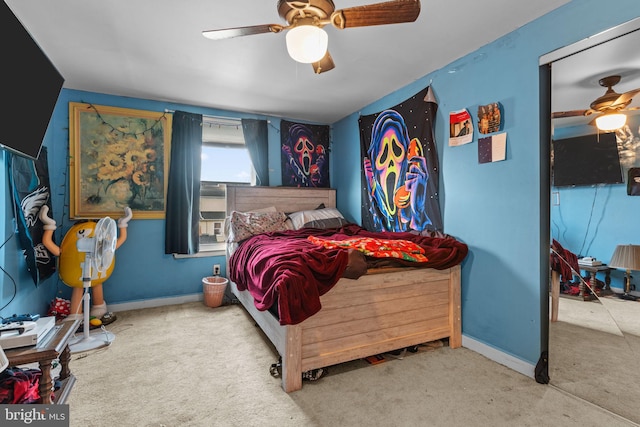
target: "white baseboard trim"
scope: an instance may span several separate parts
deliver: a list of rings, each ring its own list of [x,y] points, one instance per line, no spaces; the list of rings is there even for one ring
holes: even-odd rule
[[[535,366],[514,356],[499,350],[473,338],[463,335],[462,338],[462,346],[478,353],[494,361],[518,372],[524,375],[535,379]]]
[[[172,297],[160,298],[145,300],[141,300],[117,304],[108,304],[108,311],[115,312],[133,310],[171,305],[186,303],[191,302],[203,301],[203,293],[198,293],[196,294],[190,294],[177,297]]]

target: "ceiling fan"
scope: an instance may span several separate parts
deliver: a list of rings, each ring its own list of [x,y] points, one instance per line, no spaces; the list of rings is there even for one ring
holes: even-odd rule
[[[588,124],[596,125],[601,130],[614,130],[623,126],[626,121],[626,116],[622,113],[626,111],[638,109],[638,107],[627,108],[632,101],[634,96],[640,92],[640,87],[623,93],[618,93],[612,88],[621,81],[621,76],[617,75],[610,75],[599,80],[600,85],[606,88],[606,92],[591,103],[589,109],[552,112],[552,119],[581,116],[589,116],[595,114],[599,115]]]
[[[279,33],[288,29],[286,37],[287,49],[291,57],[298,62],[311,63],[314,70],[317,74],[331,70],[335,65],[327,48],[328,40],[327,34],[322,28],[329,24],[339,29],[390,24],[412,22],[416,20],[420,12],[420,0],[397,0],[336,10],[333,0],[278,0],[277,7],[278,13],[289,25],[269,24],[203,31],[202,35],[210,39],[218,40],[242,36],[267,33]]]

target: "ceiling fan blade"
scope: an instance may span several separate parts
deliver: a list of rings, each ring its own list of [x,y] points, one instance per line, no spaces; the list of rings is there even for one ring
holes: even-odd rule
[[[319,61],[312,63],[313,68],[315,73],[318,74],[328,71],[336,67],[328,50],[324,57]]]
[[[219,40],[243,36],[267,33],[271,32],[273,33],[277,33],[283,30],[283,26],[276,24],[266,24],[262,25],[250,26],[215,30],[209,30],[201,31],[204,37],[214,40]]]
[[[572,110],[568,111],[554,112],[552,114],[552,119],[563,118],[572,117],[583,116],[588,115],[587,112],[589,110]]]
[[[332,24],[338,28],[348,28],[390,24],[412,22],[416,20],[419,15],[421,6],[419,0],[397,0],[380,3],[353,7],[339,10],[334,13],[331,18]]]
[[[609,107],[610,108],[615,108],[619,106],[625,107],[624,106],[629,103],[636,94],[640,93],[640,88],[636,88],[638,89],[631,90],[621,94],[614,102],[613,101]]]

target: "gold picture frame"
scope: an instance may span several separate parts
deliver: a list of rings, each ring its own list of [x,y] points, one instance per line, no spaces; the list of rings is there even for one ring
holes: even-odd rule
[[[108,216],[117,218],[123,215],[125,206],[131,207],[135,219],[161,219],[165,217],[167,181],[169,167],[172,115],[169,113],[69,102],[69,126],[70,219],[93,219]]]

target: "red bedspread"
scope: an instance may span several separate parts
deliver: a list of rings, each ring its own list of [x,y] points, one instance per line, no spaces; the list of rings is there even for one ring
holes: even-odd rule
[[[358,250],[368,256],[376,258],[393,258],[402,259],[414,262],[427,262],[428,260],[424,255],[424,250],[420,246],[413,242],[401,239],[387,239],[367,237],[355,237],[350,239],[338,240],[329,239],[310,235],[307,239],[316,244],[324,246],[326,248],[342,248]]]
[[[348,259],[348,250],[340,248],[328,249],[310,242],[307,237],[311,235],[337,240],[351,239],[355,236],[388,239],[399,239],[408,240],[418,244],[424,249],[428,261],[423,263],[398,260],[407,265],[443,269],[459,264],[466,256],[468,249],[466,245],[453,238],[436,238],[421,236],[408,232],[370,232],[355,224],[350,224],[338,229],[305,229],[266,233],[250,237],[241,243],[229,260],[229,277],[241,291],[248,290],[254,298],[256,308],[263,311],[268,309],[277,301],[280,324],[298,324],[321,309],[320,296],[329,291],[338,281],[347,267]]]

